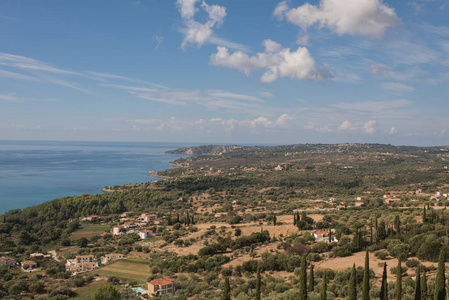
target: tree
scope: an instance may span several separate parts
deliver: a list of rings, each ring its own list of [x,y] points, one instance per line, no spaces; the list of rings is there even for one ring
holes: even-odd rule
[[[434,300],[445,300],[446,296],[445,279],[445,254],[443,250],[441,250],[440,253],[438,265],[437,274],[435,281],[435,287]]]
[[[380,300],[388,300],[388,291],[387,274],[387,265],[388,264],[384,263],[384,268],[382,278],[381,288],[380,295]]]
[[[374,244],[373,243],[373,221],[371,217],[370,222],[370,245]]]
[[[222,299],[223,300],[231,300],[231,296],[230,285],[229,278],[227,277],[225,277],[225,281],[223,290]]]
[[[428,299],[427,290],[427,278],[425,270],[424,270],[423,274],[421,278],[421,295],[422,299]]]
[[[121,296],[119,292],[112,285],[108,284],[102,286],[93,293],[91,297],[91,300],[120,300]]]
[[[395,300],[401,300],[402,298],[402,273],[401,262],[401,258],[398,259],[398,264],[396,278],[396,283],[395,296]]]
[[[309,292],[313,292],[314,290],[315,283],[314,280],[314,267],[315,266],[311,265],[309,274],[308,291]]]
[[[426,211],[426,207],[424,205],[423,214],[423,223],[426,223],[427,221]]]
[[[235,235],[236,237],[241,236],[242,232],[243,231],[239,228],[236,228],[235,231]]]
[[[255,299],[258,300],[262,299],[261,298],[261,266],[259,265],[257,269],[257,273],[256,290],[256,295]]]
[[[79,239],[78,242],[78,246],[82,248],[83,248],[87,247],[88,243],[88,240],[87,239],[83,237],[84,238]]]
[[[369,288],[370,290],[369,283],[369,252],[370,251],[366,250],[365,264],[363,282],[363,290],[362,299],[364,300],[368,300],[370,299],[369,294]]]
[[[396,232],[398,233],[396,234],[401,234],[400,229],[400,219],[399,215],[396,215],[394,222]]]
[[[300,269],[299,288],[299,300],[307,300],[307,266],[306,255],[303,255]]]
[[[422,295],[421,290],[421,284],[420,279],[421,281],[420,269],[420,265],[418,265],[416,270],[416,274],[415,291],[415,300],[421,300]]]
[[[273,217],[273,225],[276,226],[277,224],[277,218],[275,214]]]
[[[327,300],[327,274],[325,269],[323,277],[323,284],[322,289],[320,295],[320,299],[323,300]]]
[[[357,300],[357,292],[356,283],[357,281],[356,276],[356,271],[355,264],[353,264],[353,269],[352,267],[349,283],[348,296],[348,300]]]

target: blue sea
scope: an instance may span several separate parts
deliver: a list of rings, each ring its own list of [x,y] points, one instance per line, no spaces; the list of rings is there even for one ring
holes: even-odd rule
[[[0,214],[12,209],[28,207],[61,197],[89,193],[93,194],[100,193],[105,186],[134,183],[141,183],[161,179],[149,176],[148,171],[153,170],[158,171],[167,169],[172,167],[170,162],[183,156],[179,155],[164,154],[165,151],[190,146],[190,144],[168,143],[120,142],[67,142],[45,141],[0,141]]]

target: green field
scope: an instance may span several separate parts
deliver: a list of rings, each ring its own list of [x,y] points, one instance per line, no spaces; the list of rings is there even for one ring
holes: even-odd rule
[[[109,225],[91,224],[82,224],[80,228],[72,233],[71,235],[71,239],[88,238],[98,235],[100,235],[110,228],[110,226]]]
[[[115,276],[122,279],[133,280],[140,282],[146,282],[149,275],[149,264],[147,260],[136,258],[131,259],[123,260],[101,268],[95,271],[95,273],[104,276]]]
[[[99,288],[107,283],[107,281],[106,280],[102,280],[100,281],[94,282],[83,287],[76,289],[77,296],[73,299],[85,300],[83,299],[90,299],[90,296]]]

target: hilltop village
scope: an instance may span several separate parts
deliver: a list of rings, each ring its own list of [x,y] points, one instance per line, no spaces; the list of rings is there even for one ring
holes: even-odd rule
[[[440,257],[449,257],[449,214],[446,208],[449,204],[449,147],[425,148],[367,144],[301,145],[268,147],[204,146],[175,150],[192,156],[175,161],[176,168],[156,173],[167,179],[141,184],[106,187],[104,194],[66,197],[25,209],[11,211],[0,217],[0,297],[7,299],[101,299],[101,295],[113,295],[111,299],[324,299],[392,299],[400,295],[401,299],[415,299],[418,292],[422,300],[432,298],[441,290],[437,273]]]

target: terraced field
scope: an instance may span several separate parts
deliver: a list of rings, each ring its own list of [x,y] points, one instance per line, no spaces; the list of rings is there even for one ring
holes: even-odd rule
[[[146,260],[142,259],[129,259],[125,260],[122,260],[107,266],[101,268],[95,271],[95,273],[105,276],[115,276],[122,279],[133,280],[140,282],[146,282],[149,275],[149,264]]]

